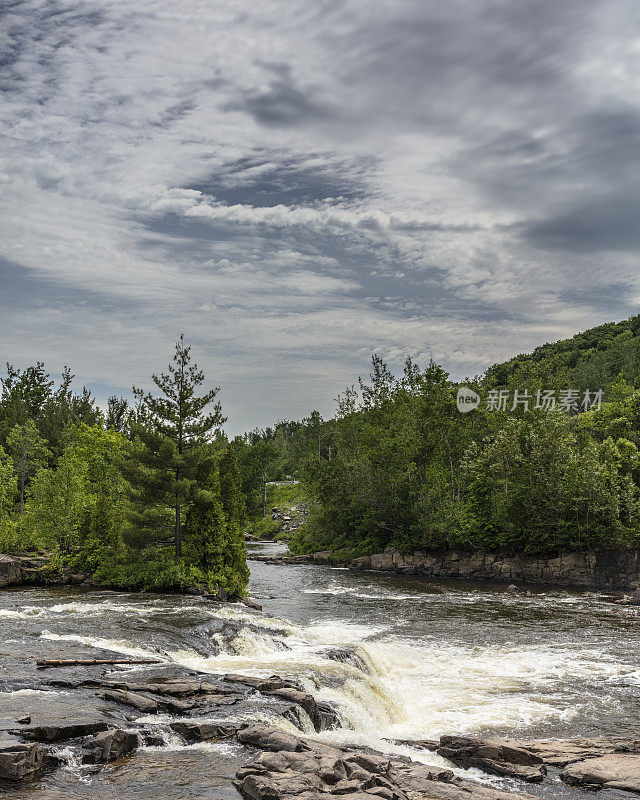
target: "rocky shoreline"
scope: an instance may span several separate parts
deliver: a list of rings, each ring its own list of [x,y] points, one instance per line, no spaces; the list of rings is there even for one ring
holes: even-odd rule
[[[120,590],[116,586],[99,584],[89,575],[74,573],[67,569],[59,575],[52,574],[47,568],[51,561],[51,555],[9,555],[0,553],[0,589],[27,588],[78,587],[87,590]],[[185,594],[206,597],[217,602],[239,602],[257,610],[261,610],[260,606],[247,598],[231,598],[220,588],[217,593],[211,593],[203,586],[194,585],[181,592],[173,591],[164,592],[164,594]],[[163,593],[155,589],[155,593]]]
[[[107,674],[91,674],[79,677],[77,667],[63,677],[45,677],[31,682],[32,688],[91,693],[101,701],[89,718],[43,722],[34,726],[27,715],[5,732],[9,738],[0,743],[0,785],[9,786],[37,779],[71,760],[94,774],[107,765],[134,757],[141,746],[163,747],[165,737],[148,721],[151,714],[171,715],[172,721],[164,724],[185,743],[235,741],[247,755],[232,784],[245,800],[313,800],[341,796],[354,800],[508,800],[532,800],[526,786],[559,780],[570,786],[586,789],[612,788],[640,793],[640,739],[605,737],[563,740],[484,739],[466,736],[442,736],[439,741],[405,742],[412,747],[434,751],[452,766],[433,766],[402,756],[384,754],[365,747],[345,747],[329,744],[303,731],[312,729],[318,734],[341,726],[340,714],[328,704],[320,702],[296,683],[278,676],[263,678],[234,674],[214,675],[175,670],[175,666],[163,665],[132,677],[113,670]],[[279,717],[298,727],[299,735],[262,722],[242,721],[242,708],[255,710],[257,700],[272,720]],[[499,789],[455,771],[455,767],[475,770],[519,782]]]
[[[618,550],[594,552],[566,552],[553,557],[454,551],[439,553],[416,552],[406,555],[391,546],[381,553],[344,560],[335,557],[331,551],[288,557],[250,556],[250,559],[285,565],[307,563],[345,567],[355,571],[378,571],[434,578],[459,579],[512,583],[517,582],[551,586],[632,591],[640,587],[640,550]]]

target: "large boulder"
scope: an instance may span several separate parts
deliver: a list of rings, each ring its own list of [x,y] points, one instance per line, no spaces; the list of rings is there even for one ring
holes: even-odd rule
[[[464,768],[474,767],[492,774],[517,778],[530,782],[541,782],[546,774],[546,770],[541,757],[523,748],[485,739],[457,736],[443,736],[440,740],[440,746],[437,751],[439,755]]]
[[[640,755],[624,753],[615,753],[578,762],[567,766],[560,775],[567,784],[588,788],[601,788],[625,790],[640,793]]]
[[[4,741],[0,743],[0,779],[10,781],[20,781],[31,777],[39,773],[46,764],[46,750],[38,744],[25,744]]]
[[[21,582],[21,570],[20,563],[17,559],[5,554],[0,554],[0,588],[7,586],[18,584]]]
[[[139,740],[137,734],[117,729],[109,729],[97,735],[83,744],[84,753],[82,759],[83,763],[105,763],[114,761],[131,754],[136,750],[139,744]]]
[[[301,749],[300,738],[269,726],[256,724],[248,726],[239,732],[237,737],[240,742],[263,750],[278,751],[295,751]]]

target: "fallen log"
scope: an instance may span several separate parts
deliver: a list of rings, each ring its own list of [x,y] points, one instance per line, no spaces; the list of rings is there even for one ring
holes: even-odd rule
[[[158,659],[147,658],[133,659],[104,658],[106,659],[53,659],[37,660],[37,667],[40,669],[55,667],[80,666],[105,665],[132,664],[158,664],[163,662]]]

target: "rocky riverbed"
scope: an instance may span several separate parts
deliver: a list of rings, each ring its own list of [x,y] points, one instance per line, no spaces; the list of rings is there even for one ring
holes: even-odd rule
[[[76,706],[87,710],[89,694],[102,702],[100,707],[75,719],[50,719],[37,725],[26,715],[5,731],[6,740],[0,743],[0,787],[36,781],[45,774],[73,763],[92,776],[104,766],[132,758],[145,746],[163,747],[167,734],[177,736],[187,745],[234,740],[245,750],[246,762],[230,782],[246,800],[318,800],[339,795],[356,800],[379,797],[388,800],[421,800],[426,797],[447,800],[500,800],[528,795],[513,785],[511,793],[459,775],[453,768],[474,769],[529,784],[553,782],[557,775],[567,784],[586,789],[610,788],[640,793],[640,739],[609,737],[563,740],[526,740],[449,736],[420,745],[450,762],[450,767],[424,764],[407,757],[391,757],[367,747],[339,747],[301,733],[306,729],[319,733],[342,726],[338,710],[316,699],[300,685],[279,675],[264,679],[240,674],[204,675],[163,667],[133,669],[133,665],[122,664],[107,671],[101,665],[54,668],[65,675],[32,680],[23,690],[46,693],[60,688],[77,693]],[[278,717],[300,729],[300,736],[265,723],[242,722],[243,710],[255,715],[256,701],[271,718]],[[150,715],[172,714],[173,721],[155,726]],[[2,690],[12,687],[5,680]]]
[[[112,592],[75,586],[5,589],[0,595],[0,727],[3,731],[0,790],[15,800],[223,800],[335,796],[502,800],[531,796],[566,800],[598,786],[607,797],[637,792],[637,705],[640,700],[638,613],[634,607],[614,604],[611,595],[553,590],[510,591],[505,583],[431,582],[417,576],[356,571],[309,564],[280,565],[251,560],[251,591],[263,610],[197,596]],[[283,552],[281,545],[250,545],[256,555]]]

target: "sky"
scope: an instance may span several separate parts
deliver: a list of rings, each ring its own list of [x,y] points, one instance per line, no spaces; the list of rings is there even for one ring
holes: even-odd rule
[[[238,0],[0,0],[0,360],[23,367],[42,359],[54,375],[66,364],[102,403],[110,393],[129,395],[132,383],[150,389],[150,373],[164,369],[181,332],[211,384],[218,386],[230,434],[306,415],[312,408],[330,416],[337,393],[367,371],[371,353],[379,352],[397,372],[407,354],[424,364],[432,357],[458,379],[481,372],[492,363],[605,322],[638,314],[640,235],[640,2],[632,0]]]

